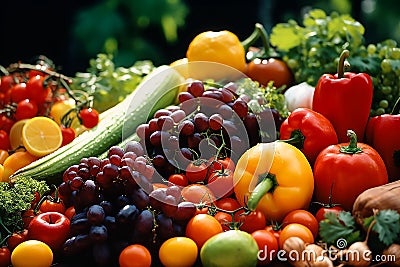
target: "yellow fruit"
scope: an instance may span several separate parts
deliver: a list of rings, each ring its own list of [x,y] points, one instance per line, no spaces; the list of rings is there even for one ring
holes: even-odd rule
[[[74,108],[75,108],[75,101],[71,98],[72,99],[68,99],[55,102],[52,106],[50,111],[50,115],[57,124],[61,125],[61,118],[69,111]],[[78,120],[76,117],[74,120]],[[74,114],[76,113],[71,113]]]
[[[6,158],[2,166],[4,167],[3,172],[1,177],[3,182],[8,182],[8,178],[19,169],[26,166],[27,165],[38,159],[39,157],[31,155],[29,152],[25,151],[18,151],[11,154],[11,155]]]
[[[22,140],[22,129],[25,124],[28,120],[29,119],[22,119],[24,120],[20,120],[14,123],[10,130],[9,136],[11,148],[14,150],[15,149],[21,145],[23,145]]]
[[[4,168],[2,164],[0,164],[0,182],[6,182],[9,180],[3,180],[3,177],[2,179],[4,172]]]
[[[37,240],[28,240],[21,243],[14,249],[11,255],[11,261],[13,267],[48,267],[52,265],[53,259],[53,253],[51,249],[48,245],[43,242]]]
[[[47,117],[42,116],[38,116],[30,119],[26,122],[22,130],[22,138],[23,144],[26,150],[31,154],[35,156],[41,157],[49,154],[53,152],[58,149],[61,145],[62,141],[62,135],[60,126],[53,120]]]

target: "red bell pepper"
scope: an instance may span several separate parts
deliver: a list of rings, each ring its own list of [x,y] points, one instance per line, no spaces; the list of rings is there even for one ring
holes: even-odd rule
[[[399,98],[390,114],[385,114],[377,116],[370,118],[370,119],[367,125],[366,136],[366,142],[370,145],[376,149],[381,156],[385,164],[387,169],[390,182],[395,181],[400,179],[400,140],[399,136],[400,130],[400,114],[398,114],[400,109],[400,98]]]
[[[338,66],[338,73],[334,75],[328,74],[322,75],[316,86],[313,98],[313,109],[326,117],[333,125],[337,133],[339,142],[345,142],[349,139],[346,135],[348,129],[353,129],[359,138],[359,141],[362,142],[369,117],[372,102],[373,90],[372,79],[368,74],[362,73],[344,72],[345,62],[348,64],[345,60],[349,55],[349,50],[344,50],[341,55]]]
[[[312,167],[318,154],[325,148],[330,145],[338,143],[338,138],[334,128],[329,120],[319,113],[307,108],[297,108],[285,119],[280,128],[280,140],[287,142],[295,146],[302,151],[310,163]]]

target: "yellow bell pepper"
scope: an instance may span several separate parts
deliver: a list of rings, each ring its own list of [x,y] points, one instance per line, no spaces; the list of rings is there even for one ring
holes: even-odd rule
[[[189,45],[186,55],[188,62],[201,61],[206,61],[224,64],[236,69],[241,72],[245,72],[246,66],[245,49],[237,36],[228,30],[218,31],[219,32],[209,31],[203,32],[199,34],[193,39]]]
[[[243,205],[247,205],[250,210],[260,209],[269,221],[281,222],[285,215],[291,211],[297,209],[307,209],[311,201],[314,189],[314,179],[312,169],[307,159],[301,151],[294,146],[280,141],[276,141],[269,143],[260,143],[246,151],[240,158],[237,164],[234,176],[234,188],[235,194],[239,202]]]

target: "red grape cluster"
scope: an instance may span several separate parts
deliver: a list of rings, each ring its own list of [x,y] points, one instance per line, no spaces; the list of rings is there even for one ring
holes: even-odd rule
[[[259,112],[252,112],[248,104],[249,99],[245,96],[236,95],[236,86],[233,82],[220,87],[206,84],[201,81],[196,80],[187,85],[187,90],[179,94],[179,106],[172,106],[156,111],[152,119],[148,123],[140,124],[136,131],[144,148],[151,159],[154,167],[161,178],[168,177],[172,174],[186,169],[190,162],[199,158],[208,159],[213,157],[220,158],[228,157],[236,162],[246,149],[260,142],[267,142],[276,140],[276,121],[280,120],[279,113],[275,110],[266,108]]]
[[[63,174],[63,181],[59,188],[59,193],[65,204],[74,206],[76,213],[71,219],[70,232],[70,238],[63,244],[62,259],[73,264],[86,264],[86,266],[118,266],[118,255],[127,246],[131,244],[141,244],[147,247],[155,255],[163,241],[173,236],[184,236],[186,224],[196,212],[195,203],[183,201],[180,188],[176,186],[154,189],[152,181],[154,169],[148,161],[140,143],[135,141],[129,141],[123,149],[116,146],[109,148],[107,158],[101,159],[96,157],[82,158],[79,164],[70,166]]]

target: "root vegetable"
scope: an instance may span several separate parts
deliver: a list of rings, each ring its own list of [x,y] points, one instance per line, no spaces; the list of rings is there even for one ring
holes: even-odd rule
[[[286,256],[288,261],[292,266],[299,267],[309,267],[309,265],[307,261],[306,261],[302,258],[303,252],[305,249],[306,245],[305,243],[301,238],[293,236],[285,240],[285,241],[282,248],[285,252],[285,256]]]
[[[392,267],[400,266],[400,245],[395,243],[391,245],[382,252],[382,260],[384,260],[387,267],[388,266],[394,266]]]

